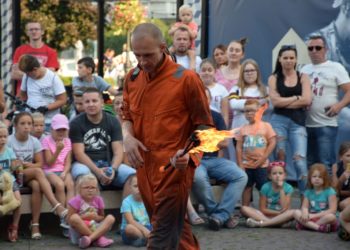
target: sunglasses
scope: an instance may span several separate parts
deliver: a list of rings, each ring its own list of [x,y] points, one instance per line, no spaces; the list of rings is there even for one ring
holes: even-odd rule
[[[308,46],[308,50],[311,51],[315,51],[313,50],[319,51],[325,47],[321,46]]]
[[[270,162],[269,166],[270,168],[274,167],[278,167],[276,166],[281,167],[285,167],[286,163],[285,165],[285,162],[281,161],[272,161],[274,162]]]

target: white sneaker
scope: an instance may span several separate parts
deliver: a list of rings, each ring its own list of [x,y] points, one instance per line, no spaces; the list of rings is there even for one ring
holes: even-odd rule
[[[247,226],[252,228],[261,227],[262,221],[258,221],[251,218],[248,218],[246,222],[246,224]]]

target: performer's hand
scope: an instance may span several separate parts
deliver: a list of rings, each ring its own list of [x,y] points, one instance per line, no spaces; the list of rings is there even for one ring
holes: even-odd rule
[[[188,165],[189,159],[189,155],[188,153],[183,156],[180,155],[183,153],[183,150],[178,150],[174,157],[171,158],[170,161],[173,167],[177,168],[178,169],[186,169]]]
[[[131,165],[136,168],[137,168],[144,165],[144,161],[140,153],[139,148],[140,148],[144,151],[148,151],[148,149],[138,140],[134,137],[130,135],[129,135],[125,137],[124,142],[124,146],[125,152]]]

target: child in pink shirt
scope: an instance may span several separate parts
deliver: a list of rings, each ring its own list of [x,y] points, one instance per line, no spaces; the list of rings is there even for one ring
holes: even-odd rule
[[[46,136],[41,143],[43,148],[44,156],[44,164],[43,168],[45,172],[47,178],[50,183],[55,189],[55,195],[57,199],[61,204],[66,205],[67,201],[74,196],[74,185],[72,177],[70,173],[72,154],[71,156],[72,146],[71,142],[68,136],[69,124],[68,120],[66,116],[61,114],[57,114],[52,118],[51,127],[51,135]],[[65,189],[67,189],[67,194],[66,196]]]
[[[173,36],[178,27],[183,25],[187,26],[189,30],[191,35],[192,43],[190,48],[188,51],[188,55],[190,59],[190,69],[196,70],[196,63],[195,44],[195,40],[197,36],[198,30],[198,25],[194,22],[193,21],[193,12],[190,6],[188,5],[182,5],[179,9],[179,17],[181,21],[174,24],[172,26],[168,32],[170,36]],[[171,47],[169,52],[173,53],[175,52],[173,48],[174,47]]]

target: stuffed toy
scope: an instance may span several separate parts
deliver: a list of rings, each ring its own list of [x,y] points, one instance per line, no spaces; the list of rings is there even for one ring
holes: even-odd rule
[[[2,194],[0,200],[0,216],[3,216],[7,214],[15,209],[21,205],[19,201],[15,198],[13,191],[13,180],[11,175],[7,172],[4,172],[0,174],[0,191]]]

